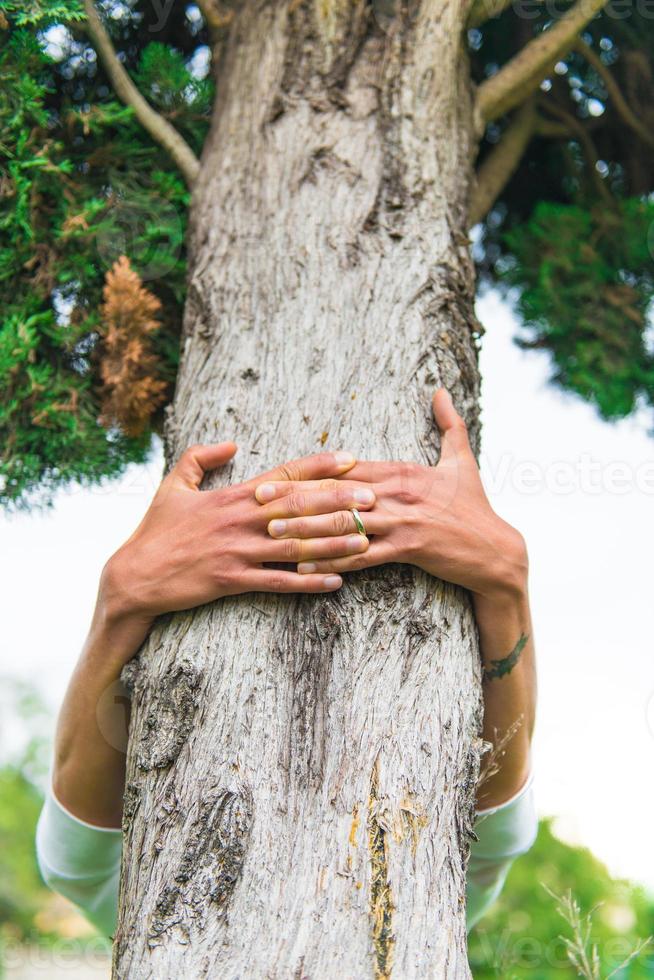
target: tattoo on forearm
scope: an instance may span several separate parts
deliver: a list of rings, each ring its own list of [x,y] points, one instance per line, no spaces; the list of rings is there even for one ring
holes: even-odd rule
[[[515,646],[509,654],[503,658],[491,660],[491,668],[484,668],[483,677],[484,680],[491,680],[497,678],[501,678],[509,674],[519,660],[522,652],[527,643],[529,638],[528,634],[521,634],[521,635]]]

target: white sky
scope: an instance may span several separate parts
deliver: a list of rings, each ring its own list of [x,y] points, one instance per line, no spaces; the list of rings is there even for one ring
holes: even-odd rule
[[[541,813],[557,815],[556,830],[563,838],[589,846],[615,874],[641,880],[654,890],[654,849],[648,847],[642,825],[654,811],[654,782],[650,777],[654,737],[654,669],[650,563],[653,550],[654,444],[647,434],[648,418],[641,417],[610,426],[600,421],[589,407],[547,386],[547,360],[541,355],[523,353],[511,342],[516,328],[509,309],[492,293],[479,302],[479,317],[486,327],[481,364],[484,379],[482,472],[495,509],[525,534],[531,557],[531,588],[539,662],[540,696],[535,749],[537,799]],[[160,457],[146,467],[133,467],[124,479],[107,487],[61,494],[52,513],[0,519],[0,595],[3,601],[0,671],[35,682],[53,708],[58,705],[81,645],[92,609],[97,580],[104,561],[135,527],[160,479]]]

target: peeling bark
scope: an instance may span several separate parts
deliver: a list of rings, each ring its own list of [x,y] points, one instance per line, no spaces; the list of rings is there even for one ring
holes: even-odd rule
[[[317,597],[243,596],[165,620],[125,674],[133,694],[120,917],[115,944],[114,978],[373,978],[468,977],[464,908],[465,869],[479,763],[481,690],[476,631],[466,595],[407,566],[390,566],[349,577],[340,594]],[[287,458],[327,446],[347,448],[361,456],[437,462],[439,445],[430,416],[430,395],[438,382],[448,385],[478,444],[478,389],[472,267],[467,248],[467,207],[474,143],[468,67],[461,41],[465,7],[449,0],[425,0],[379,24],[363,4],[324,1],[314,4],[247,4],[236,16],[220,68],[216,111],[193,198],[188,296],[178,390],[168,425],[167,454],[172,462],[190,442],[234,438],[242,447],[233,464],[210,483],[238,481]]]

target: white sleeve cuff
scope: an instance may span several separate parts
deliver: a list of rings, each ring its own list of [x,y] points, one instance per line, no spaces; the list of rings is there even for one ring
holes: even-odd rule
[[[530,775],[523,787],[513,797],[501,804],[478,812],[474,827],[478,840],[471,844],[471,860],[480,859],[485,862],[511,859],[529,850],[536,838],[538,830],[538,820],[535,807],[533,788],[533,776]]]
[[[50,785],[46,795],[44,805],[37,825],[36,844],[38,860],[61,876],[92,877],[112,872],[120,863],[122,844],[122,833],[120,829],[99,827],[89,824],[70,813],[56,798]]]

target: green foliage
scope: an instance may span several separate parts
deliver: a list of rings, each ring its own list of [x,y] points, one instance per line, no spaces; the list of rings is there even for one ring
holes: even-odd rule
[[[527,335],[518,341],[523,347],[550,350],[554,366],[553,380],[561,387],[576,392],[596,407],[605,419],[621,418],[633,411],[639,397],[654,406],[654,356],[646,341],[647,312],[654,292],[654,264],[649,246],[654,228],[654,203],[631,198],[616,201],[614,207],[596,206],[592,208],[540,203],[531,218],[505,235],[514,258],[503,277],[519,290],[517,304]]]
[[[0,767],[0,922],[12,925],[12,934],[25,937],[31,934],[35,917],[47,897],[47,890],[41,881],[34,857],[34,832],[42,804],[42,798],[39,792],[20,770],[10,766]]]
[[[7,16],[12,18],[17,26],[34,25],[41,29],[54,23],[82,21],[85,17],[81,0],[0,0],[0,11]]]
[[[552,832],[549,821],[541,821],[537,840],[533,848],[512,865],[505,888],[496,905],[471,933],[469,948],[470,965],[475,980],[556,980],[577,975],[567,956],[565,938],[572,939],[571,930],[560,914],[557,902],[547,889],[560,896],[570,890],[584,914],[593,910],[591,940],[597,944],[602,977],[606,976],[624,960],[641,940],[654,934],[654,900],[636,886],[610,878],[606,868],[588,850],[563,843]],[[654,975],[654,948],[649,947],[617,975],[624,980],[644,980]]]
[[[172,392],[177,366],[185,271],[184,237],[189,194],[166,154],[147,137],[129,109],[117,103],[98,72],[95,55],[87,45],[66,34],[57,62],[47,54],[48,34],[17,26],[28,21],[41,25],[47,9],[38,4],[4,5],[3,12],[14,16],[9,29],[0,33],[0,228],[0,297],[3,312],[0,333],[0,500],[10,508],[49,503],[55,489],[74,480],[86,485],[119,474],[128,463],[145,460],[153,432],[161,426],[161,411],[155,414],[147,431],[135,437],[100,423],[102,346],[99,316],[105,274],[120,254],[128,254],[133,267],[162,304],[162,328],[153,341],[160,377]],[[198,153],[207,128],[211,99],[211,84],[193,77],[181,54],[156,42],[143,46],[135,73],[158,108],[174,117],[175,124]],[[56,7],[74,19],[76,4],[48,5],[48,17]]]
[[[0,759],[0,924],[0,939],[27,937],[33,933],[34,919],[49,894],[42,882],[35,862],[34,845],[34,831],[43,800],[40,786],[45,776],[49,751],[50,716],[39,695],[31,685],[3,676],[0,691],[0,708],[3,732],[3,755]]]
[[[654,223],[650,200],[654,189],[654,155],[652,147],[635,134],[609,95],[604,80],[576,49],[560,60],[537,94],[537,113],[551,129],[532,138],[520,165],[483,224],[475,249],[482,281],[528,291],[516,304],[528,327],[520,341],[550,353],[555,384],[588,400],[606,420],[626,416],[640,402],[652,404],[652,365],[648,350],[646,309],[654,294]],[[654,21],[639,3],[626,8],[612,1],[587,27],[582,36],[614,80],[634,115],[654,134]],[[528,40],[547,28],[554,8],[517,2],[469,35],[474,78],[483,80],[522,49]],[[512,118],[506,117],[489,124],[481,145],[481,161],[498,145]]]

